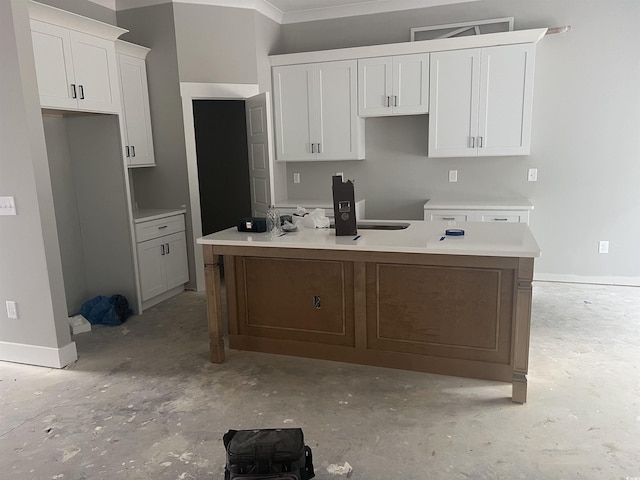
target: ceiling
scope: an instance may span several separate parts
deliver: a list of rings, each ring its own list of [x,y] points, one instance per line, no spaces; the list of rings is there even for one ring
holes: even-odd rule
[[[115,10],[123,10],[171,2],[178,3],[186,3],[254,9],[277,22],[283,24],[353,16],[404,10],[467,2],[476,0],[90,0],[96,3]]]

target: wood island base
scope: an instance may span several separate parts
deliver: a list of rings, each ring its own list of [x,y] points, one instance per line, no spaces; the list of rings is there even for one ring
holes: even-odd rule
[[[526,403],[533,267],[534,258],[528,258],[283,248],[228,245],[203,245],[204,250],[211,362],[224,362],[220,274],[217,257],[223,254],[229,330],[229,348],[290,355],[506,382],[512,383],[512,401]]]

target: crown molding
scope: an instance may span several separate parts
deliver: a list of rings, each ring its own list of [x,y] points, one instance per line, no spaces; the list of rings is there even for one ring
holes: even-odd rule
[[[354,4],[329,7],[313,9],[285,12],[282,19],[281,24],[299,23],[313,21],[373,14],[407,10],[461,3],[474,2],[480,0],[370,0]]]
[[[89,0],[102,6],[115,5],[109,8],[120,10],[124,10],[170,3],[193,4],[248,9],[254,10],[280,24],[287,24],[356,16],[414,9],[469,2],[474,2],[480,0],[365,0],[354,4],[324,7],[285,12],[271,4],[269,0]]]
[[[91,2],[99,5],[112,10],[116,10],[116,0],[90,0]]]

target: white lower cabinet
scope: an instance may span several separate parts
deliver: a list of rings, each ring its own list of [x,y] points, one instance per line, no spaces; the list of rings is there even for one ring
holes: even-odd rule
[[[169,291],[186,283],[189,279],[186,245],[186,238],[184,230],[184,218],[182,214],[170,217],[143,222],[136,223],[137,247],[141,296],[143,302]]]

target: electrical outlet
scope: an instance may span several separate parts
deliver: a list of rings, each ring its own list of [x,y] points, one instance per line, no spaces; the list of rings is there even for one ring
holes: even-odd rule
[[[6,305],[8,318],[12,319],[16,319],[18,318],[17,311],[16,302],[14,301],[6,301]]]
[[[293,173],[293,183],[295,184],[299,184],[301,180],[300,177],[300,173]]]
[[[0,196],[0,215],[16,215],[15,201],[13,196]]]
[[[449,182],[457,182],[457,170],[449,170],[449,172],[448,176]]]
[[[537,168],[532,168],[528,170],[528,181],[531,182],[536,182],[537,180]]]
[[[609,252],[609,241],[600,241],[599,244],[599,253],[602,254],[608,254]]]

